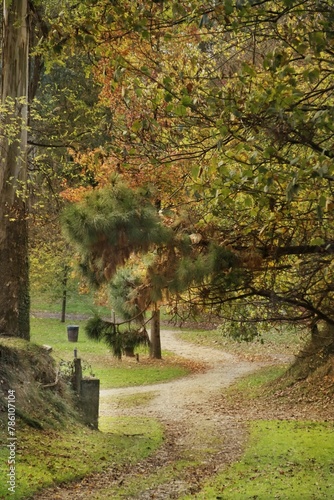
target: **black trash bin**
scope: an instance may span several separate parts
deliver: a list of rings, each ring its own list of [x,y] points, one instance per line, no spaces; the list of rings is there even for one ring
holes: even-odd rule
[[[67,326],[68,341],[73,342],[77,342],[78,340],[79,326],[75,325],[71,325]]]

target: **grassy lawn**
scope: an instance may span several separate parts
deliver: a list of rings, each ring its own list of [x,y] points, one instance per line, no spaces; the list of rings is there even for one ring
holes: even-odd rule
[[[77,354],[82,360],[85,376],[93,375],[100,379],[101,389],[130,386],[154,384],[187,375],[190,372],[188,368],[177,362],[172,356],[166,355],[163,360],[150,360],[145,350],[141,349],[139,364],[132,358],[123,358],[121,362],[115,358],[105,344],[89,340],[84,331],[85,321],[79,321],[75,323],[79,328],[78,342],[68,342],[66,325],[55,319],[31,317],[31,341],[40,345],[52,345],[52,355],[59,364],[62,360],[62,364],[66,369],[66,363],[72,361],[74,356],[74,349],[77,349]]]
[[[208,481],[199,493],[190,497],[199,500],[249,500],[253,499],[262,500],[274,499],[285,500],[329,500],[334,498],[334,422],[298,420],[275,420],[249,420],[249,436],[243,456],[237,461]],[[285,371],[284,366],[271,366],[239,379],[235,384],[227,389],[224,393],[231,407],[243,401],[242,407],[255,404],[265,394],[275,395],[275,382]],[[181,500],[189,500],[190,496],[185,496]]]
[[[17,415],[16,430],[16,487],[14,496],[9,493],[7,480],[9,450],[7,446],[8,438],[5,420],[0,420],[0,477],[6,480],[1,480],[0,491],[0,498],[29,498],[37,490],[60,483],[82,478],[86,475],[110,467],[121,470],[145,458],[160,446],[163,440],[163,428],[156,420],[148,418],[122,417],[100,417],[99,422],[99,432],[93,431],[81,425],[69,417],[65,428],[48,428],[44,430],[38,430],[27,426]],[[113,357],[104,344],[95,343],[87,338],[84,331],[85,322],[79,320],[79,341],[74,343],[68,341],[66,326],[56,319],[42,319],[32,317],[31,322],[31,344],[46,345],[52,346],[52,354],[57,364],[62,360],[66,363],[73,360],[73,351],[75,347],[83,361],[83,365],[86,369],[84,374],[89,375],[94,372],[95,376],[100,377],[102,387],[117,387],[129,385],[148,384],[170,379],[188,373],[186,368],[176,363],[172,357],[166,355],[167,361],[145,360],[145,353],[141,352],[141,359],[139,363],[132,359],[119,361]]]
[[[245,450],[241,458],[205,482],[200,492],[189,496],[179,497],[185,500],[192,498],[199,500],[215,500],[220,499],[229,500],[267,500],[271,499],[288,500],[331,500],[334,496],[334,441],[333,436],[334,422],[325,422],[290,420],[254,420],[249,422],[249,435]],[[196,463],[186,460],[186,449],[184,455],[171,465],[167,464],[156,472],[152,470],[152,474],[129,479],[119,488],[106,489],[97,493],[96,499],[111,498],[120,499],[131,495],[135,498],[136,493],[162,485],[181,477],[189,468],[196,467]],[[234,385],[226,390],[226,397],[230,398],[230,405],[243,394],[245,404],[251,405],[253,401],[260,397],[264,387],[270,386],[284,372],[284,367],[266,367],[258,372],[242,378]]]
[[[286,500],[328,500],[334,498],[334,454],[333,423],[327,423],[300,421],[253,421],[251,425],[249,442],[242,459],[234,464],[225,471],[218,474],[214,480],[209,482],[195,498],[199,500],[223,499],[238,500],[256,499],[261,500],[275,499]],[[188,496],[182,500],[188,500]]]
[[[66,314],[87,315],[91,316],[97,313],[110,317],[111,312],[109,308],[98,306],[94,303],[94,293],[80,294],[75,291],[68,292],[66,310]],[[56,299],[50,296],[49,297],[46,293],[40,294],[33,293],[31,299],[31,311],[40,311],[58,314],[60,320],[62,306],[60,298]]]
[[[90,473],[100,471],[108,467],[113,467],[118,470],[135,463],[149,455],[162,444],[163,436],[163,430],[159,423],[152,419],[144,418],[117,418],[109,417],[101,420],[101,432],[95,432],[85,427],[76,426],[74,422],[69,422],[67,430],[59,431],[40,431],[20,425],[17,430],[16,481],[15,496],[9,493],[7,481],[2,481],[0,485],[0,498],[26,499],[40,489],[60,483],[79,479]],[[8,450],[2,441],[0,451],[0,477],[5,478],[8,472],[7,468]]]

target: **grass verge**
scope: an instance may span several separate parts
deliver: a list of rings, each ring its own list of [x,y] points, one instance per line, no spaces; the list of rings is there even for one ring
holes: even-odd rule
[[[161,445],[163,438],[163,430],[159,423],[152,419],[146,418],[110,418],[101,420],[101,432],[95,432],[85,427],[72,425],[65,431],[39,431],[20,425],[17,430],[17,455],[15,499],[27,499],[38,490],[61,483],[79,479],[90,473],[98,472],[108,467],[112,467],[117,471],[126,466],[133,464],[146,457]],[[0,478],[6,478],[8,471],[7,465],[8,451],[3,438],[0,453]],[[2,480],[0,486],[0,498],[13,498],[13,494],[9,492],[6,480]]]
[[[334,498],[334,469],[333,458],[334,452],[333,423],[326,423],[301,421],[255,421],[250,424],[250,437],[248,446],[242,459],[217,476],[214,480],[209,482],[195,498],[199,500],[223,499],[240,500],[254,499],[261,500],[275,499],[284,500],[328,500]],[[187,500],[191,497],[186,496],[182,500]]]
[[[232,401],[241,398],[248,403],[255,399],[260,398],[265,394],[270,394],[275,392],[277,388],[277,382],[286,372],[286,365],[278,365],[274,366],[264,367],[249,375],[238,379],[231,387],[227,388],[225,393],[233,405]]]
[[[13,498],[13,494],[7,488],[9,450],[7,446],[8,434],[6,424],[6,401],[4,396],[9,388],[15,388],[17,399],[16,430],[15,499],[28,499],[37,491],[54,485],[79,479],[90,473],[97,472],[109,467],[118,472],[144,459],[152,453],[161,445],[163,438],[163,431],[159,423],[152,419],[144,418],[101,418],[99,423],[101,432],[95,432],[77,423],[69,401],[66,409],[61,399],[57,399],[52,389],[43,389],[43,385],[53,384],[56,379],[57,365],[62,360],[66,363],[73,360],[73,349],[76,348],[85,365],[89,366],[88,372],[94,371],[96,376],[101,377],[102,387],[111,387],[148,384],[167,380],[187,374],[190,370],[172,357],[166,356],[166,361],[154,361],[146,359],[143,353],[139,364],[134,359],[118,361],[114,358],[105,345],[96,343],[88,339],[84,332],[84,322],[78,322],[80,330],[78,343],[69,342],[67,338],[66,326],[55,319],[32,318],[31,342],[27,343],[19,339],[7,340],[1,350],[2,358],[6,357],[8,368],[1,367],[0,434],[0,498]],[[56,362],[55,367],[52,359],[44,350],[37,347],[46,344],[53,347],[52,355]]]

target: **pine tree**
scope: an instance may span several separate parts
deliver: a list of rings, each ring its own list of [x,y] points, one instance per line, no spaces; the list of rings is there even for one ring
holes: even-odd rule
[[[100,189],[89,194],[79,203],[70,205],[64,212],[62,220],[66,235],[77,247],[81,256],[81,268],[84,274],[96,285],[111,281],[119,267],[123,266],[134,255],[145,254],[154,248],[168,246],[173,238],[173,231],[162,224],[156,209],[149,198],[149,193],[138,190],[132,190],[123,184],[115,182],[111,188]],[[133,300],[131,305],[127,299],[126,277],[124,273],[119,282],[114,282],[114,287],[122,287],[123,298],[122,304],[124,316],[132,316],[138,319],[137,310]],[[146,302],[143,311],[149,306],[150,299],[146,300],[140,297],[141,302]],[[161,357],[161,350],[155,350],[155,357]]]
[[[151,356],[157,358],[161,357],[159,318],[159,305],[172,296],[179,297],[186,291],[191,292],[192,287],[196,288],[195,298],[200,289],[210,297],[211,290],[216,293],[240,282],[243,278],[243,273],[238,266],[238,259],[231,251],[219,245],[204,241],[199,245],[199,238],[194,239],[186,222],[182,225],[179,220],[177,225],[168,225],[158,212],[149,192],[138,189],[132,189],[122,183],[116,182],[109,188],[99,189],[90,193],[78,203],[68,206],[63,215],[63,226],[68,239],[74,243],[80,254],[82,271],[96,286],[108,282],[115,310],[127,321],[138,323],[144,328],[144,313],[148,310],[152,312],[151,333]],[[204,296],[199,295],[201,302]]]

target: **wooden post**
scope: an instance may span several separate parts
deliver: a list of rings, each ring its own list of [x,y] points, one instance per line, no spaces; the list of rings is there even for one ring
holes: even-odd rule
[[[81,359],[79,358],[75,358],[74,361],[74,368],[73,383],[73,387],[75,391],[76,391],[79,395],[81,390],[82,372]]]
[[[81,381],[80,402],[80,406],[83,413],[84,423],[90,427],[98,429],[99,403],[100,379],[84,379]]]

